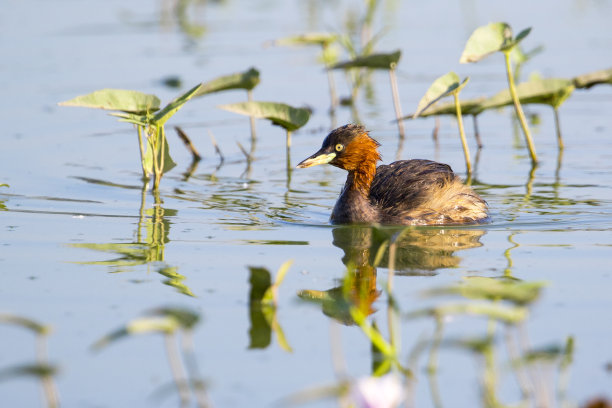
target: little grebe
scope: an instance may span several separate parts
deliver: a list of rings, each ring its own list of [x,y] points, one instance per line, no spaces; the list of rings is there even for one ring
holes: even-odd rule
[[[369,223],[415,225],[429,225],[479,223],[488,220],[487,203],[468,186],[464,185],[448,165],[428,160],[404,160],[376,167],[376,162],[382,159],[377,149],[380,144],[370,136],[363,126],[351,124],[334,129],[325,139],[320,150],[297,165],[298,169],[327,163],[348,171],[348,178],[331,215],[331,222],[336,224],[353,223]]]

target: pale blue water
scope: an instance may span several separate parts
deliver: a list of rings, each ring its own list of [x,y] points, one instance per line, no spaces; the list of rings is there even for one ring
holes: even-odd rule
[[[253,66],[260,70],[262,82],[254,91],[254,98],[311,107],[314,113],[306,126],[294,134],[291,159],[294,164],[316,151],[331,125],[326,74],[317,60],[317,49],[264,47],[269,40],[310,31],[342,30],[348,16],[362,17],[364,8],[360,1],[224,1],[189,5],[189,21],[206,26],[202,38],[191,38],[181,30],[167,2],[71,1],[40,2],[8,0],[0,16],[0,116],[3,126],[0,162],[0,189],[0,234],[0,311],[28,317],[54,327],[48,338],[48,357],[61,370],[54,378],[62,407],[179,406],[161,335],[145,335],[124,339],[97,353],[89,349],[97,339],[157,306],[184,306],[200,313],[203,321],[195,328],[195,354],[211,405],[218,407],[271,406],[293,393],[337,382],[330,352],[343,355],[349,377],[371,375],[370,343],[356,326],[338,326],[316,306],[300,301],[295,293],[305,289],[325,291],[337,287],[345,271],[342,232],[354,246],[364,245],[356,236],[328,226],[328,217],[346,175],[340,170],[323,166],[292,172],[288,190],[283,130],[259,120],[255,156],[250,171],[236,142],[250,147],[249,119],[216,109],[216,105],[244,101],[244,92],[227,92],[191,101],[169,121],[170,147],[178,166],[161,181],[163,222],[153,229],[154,196],[142,193],[135,131],[100,111],[56,106],[57,102],[104,87],[134,89],[159,95],[163,104],[196,83]],[[566,148],[559,160],[551,108],[530,105],[526,110],[539,115],[540,123],[532,128],[541,163],[530,180],[530,161],[509,110],[482,113],[478,121],[485,146],[478,158],[474,185],[491,206],[492,223],[477,227],[417,230],[401,252],[393,292],[403,313],[452,299],[422,299],[423,290],[459,282],[466,276],[496,277],[506,273],[525,281],[548,281],[540,300],[531,307],[524,329],[531,347],[563,346],[569,335],[576,341],[565,396],[559,396],[558,366],[529,379],[543,392],[547,383],[551,406],[577,406],[600,394],[612,399],[611,288],[612,222],[612,86],[601,86],[577,92],[559,109]],[[505,5],[482,1],[443,4],[382,1],[373,30],[387,29],[376,50],[404,52],[397,71],[404,113],[412,112],[432,80],[451,70],[472,79],[462,94],[465,98],[492,94],[505,87],[502,56],[496,55],[473,66],[457,62],[471,30],[490,21],[506,20],[517,30],[534,26],[524,48],[544,45],[544,51],[523,67],[524,76],[536,71],[547,77],[569,77],[612,66],[611,2],[516,2]],[[264,266],[274,273],[288,258],[294,261],[281,287],[277,319],[293,352],[284,352],[275,336],[266,349],[249,349],[249,266]],[[37,379],[2,375],[7,369],[35,361],[35,338],[24,330],[0,323],[0,400],[3,406],[45,406]],[[479,376],[483,372],[476,355],[446,346],[440,351],[437,377],[441,406],[483,406]],[[371,75],[373,95],[362,92],[357,106],[361,120],[381,143],[384,162],[395,160],[397,137],[387,73],[377,71]],[[442,118],[439,150],[431,140],[432,119],[407,122],[403,158],[428,158],[446,162],[463,175],[463,155],[453,119]],[[497,398],[508,405],[522,400],[500,329],[495,345],[498,373]],[[401,320],[402,362],[420,341],[432,339],[433,319]],[[455,318],[445,324],[445,339],[479,337],[486,333],[486,321],[473,318]],[[436,406],[426,372],[427,354],[418,359],[412,407]],[[185,129],[205,158],[190,178],[184,178],[191,158],[171,128],[177,124]],[[386,295],[383,291],[371,318],[387,333]],[[220,169],[207,132],[212,131],[226,158]],[[377,289],[382,290],[388,279],[387,257],[378,271]],[[184,84],[181,90],[166,88],[161,80],[178,75]],[[166,265],[184,277],[171,282],[157,271]],[[338,108],[336,125],[352,121],[350,108]],[[343,74],[334,73],[340,96],[349,94]],[[465,118],[471,150],[476,153],[470,118]],[[339,406],[334,398],[316,401],[311,406]]]

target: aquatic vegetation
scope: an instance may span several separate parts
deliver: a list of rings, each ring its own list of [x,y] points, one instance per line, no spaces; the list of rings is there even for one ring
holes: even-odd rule
[[[282,127],[286,132],[286,156],[288,176],[288,181],[290,177],[290,159],[291,133],[305,125],[308,121],[310,117],[310,111],[306,109],[293,107],[284,103],[268,102],[253,101],[249,102],[222,105],[218,108],[232,112],[257,118],[261,118],[269,120],[275,125]]]
[[[274,45],[281,46],[317,46],[321,47],[321,52],[319,59],[327,69],[328,84],[332,111],[338,106],[338,98],[336,92],[334,79],[330,68],[338,59],[338,48],[333,46],[339,39],[339,35],[334,33],[306,33],[300,35],[282,38],[274,41]]]
[[[581,89],[588,89],[596,85],[603,84],[607,84],[612,85],[612,68],[600,70],[581,75],[576,77],[572,80],[576,88]]]
[[[361,68],[387,70],[389,73],[390,84],[400,138],[404,138],[405,134],[403,123],[400,119],[403,117],[402,112],[401,105],[397,83],[396,68],[401,56],[401,50],[390,53],[380,53],[361,56],[358,56],[351,60],[337,63],[330,67],[330,69],[339,69],[348,70],[356,68]]]
[[[156,96],[135,91],[115,89],[103,89],[59,103],[60,106],[86,107],[113,111],[112,116],[118,117],[120,121],[131,123],[137,128],[143,179],[154,176],[153,190],[157,192],[163,174],[169,171],[176,165],[170,156],[168,143],[166,138],[165,123],[189,100],[194,97],[203,85],[199,84],[175,99],[160,110],[160,101]]]
[[[526,82],[520,83],[516,86],[516,92],[521,104],[543,104],[551,106],[553,108],[558,145],[561,150],[564,146],[560,128],[558,109],[566,99],[570,97],[575,88],[575,86],[572,80],[560,78],[551,78],[541,79],[536,77]],[[482,102],[483,109],[493,109],[513,104],[512,94],[507,90],[504,90]]]
[[[507,78],[510,92],[514,104],[515,110],[521,126],[530,155],[533,164],[538,162],[535,148],[527,122],[516,91],[510,60],[510,54],[513,48],[517,46],[530,32],[532,28],[527,28],[514,37],[510,26],[505,23],[492,23],[476,29],[469,38],[460,59],[460,63],[470,63],[479,61],[491,54],[497,52],[502,52],[505,58]]]
[[[431,106],[444,97],[452,95],[454,99],[454,106],[461,140],[465,158],[467,175],[471,175],[472,169],[470,154],[465,135],[462,116],[462,110],[459,98],[459,93],[465,86],[469,80],[469,76],[461,81],[457,74],[451,71],[435,80],[429,88],[418,104],[416,112],[413,114],[413,118],[417,118],[421,113],[425,111]]]
[[[123,326],[98,339],[92,346],[93,351],[98,351],[123,338],[144,334],[160,334],[164,335],[166,353],[174,381],[182,404],[189,404],[191,392],[200,406],[207,406],[207,397],[203,382],[200,377],[195,360],[193,336],[193,331],[201,319],[200,314],[187,308],[179,307],[161,307],[148,311],[144,317],[134,319]],[[177,346],[177,335],[182,335],[181,349],[182,357]],[[182,360],[186,362],[187,372],[183,366]]]
[[[0,324],[10,325],[23,328],[33,332],[36,337],[36,362],[20,364],[0,369],[0,382],[19,377],[30,377],[35,378],[41,382],[43,393],[47,407],[52,408],[59,407],[59,395],[55,383],[54,378],[60,371],[58,366],[48,362],[47,349],[47,338],[52,330],[50,326],[42,324],[36,321],[26,317],[18,315],[0,312]]]

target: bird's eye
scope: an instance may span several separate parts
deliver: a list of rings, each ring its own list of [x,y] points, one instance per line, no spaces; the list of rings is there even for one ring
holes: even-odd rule
[[[342,144],[338,144],[335,146],[335,150],[339,152],[343,150],[344,146]]]

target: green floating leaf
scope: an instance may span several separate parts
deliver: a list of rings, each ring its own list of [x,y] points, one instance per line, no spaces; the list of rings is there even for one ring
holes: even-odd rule
[[[189,99],[193,98],[202,86],[202,84],[199,84],[194,87],[188,91],[178,97],[163,108],[163,109],[156,113],[152,120],[157,126],[163,126],[171,116],[173,116]]]
[[[181,325],[179,321],[175,318],[170,316],[152,316],[150,317],[145,317],[133,320],[125,326],[112,332],[95,342],[92,348],[95,349],[100,349],[120,339],[128,336],[137,334],[156,333],[170,334],[175,332]]]
[[[608,84],[612,85],[612,68],[608,68],[610,69],[601,70],[593,72],[578,76],[573,78],[573,82],[576,88],[582,89],[584,88],[588,89],[595,85],[602,84]]]
[[[333,43],[337,41],[339,37],[338,34],[332,33],[316,33],[306,33],[301,35],[286,37],[274,41],[274,44],[280,46],[312,46],[310,45],[326,46]]]
[[[209,94],[228,90],[237,89],[252,90],[260,83],[260,74],[258,70],[254,68],[251,68],[247,71],[242,73],[238,73],[222,76],[202,84],[201,88],[196,93],[193,97],[197,97]]]
[[[445,102],[430,106],[424,111],[419,114],[418,117],[426,117],[442,115],[449,115],[456,116],[456,108],[454,102]],[[479,97],[481,98],[460,100],[460,103],[462,114],[467,115],[472,115],[477,116],[484,110],[483,103],[486,99],[485,97]],[[410,114],[403,117],[402,119],[414,119],[414,114]]]
[[[244,115],[267,119],[289,131],[297,130],[306,124],[310,117],[310,112],[306,109],[293,107],[282,103],[266,102],[244,102],[242,103],[230,104],[218,106],[221,109]]]
[[[40,335],[45,335],[51,333],[51,327],[43,325],[35,321],[21,316],[10,314],[4,313],[0,313],[0,323],[16,325],[30,330]]]
[[[334,65],[329,69],[344,69],[359,68],[382,69],[387,69],[385,70],[393,69],[398,63],[401,56],[401,51],[399,50],[392,53],[370,54],[372,55],[362,56],[358,57],[350,61],[342,62]]]
[[[179,323],[182,328],[187,329],[193,329],[195,325],[199,323],[200,319],[200,315],[192,310],[186,308],[176,307],[163,307],[154,309],[150,313],[151,315],[155,315],[174,318]]]
[[[517,94],[521,104],[543,104],[558,108],[572,93],[575,88],[573,82],[567,79],[551,78],[546,79],[536,79],[521,83],[516,86]],[[510,92],[506,89],[483,102],[483,109],[495,109],[514,104]]]
[[[469,80],[469,77],[464,79],[460,84],[460,79],[456,73],[452,71],[436,79],[429,88],[418,104],[417,109],[413,116],[414,119],[419,116],[422,112],[442,98],[457,93],[466,85]]]
[[[467,298],[474,299],[485,299],[492,300],[503,299],[521,305],[529,304],[538,298],[542,288],[547,284],[544,282],[525,282],[483,277],[471,277],[458,284],[446,287],[434,289],[425,292],[425,296],[433,296],[451,294],[458,294]]]
[[[469,315],[486,317],[499,320],[505,323],[518,323],[526,318],[528,311],[525,307],[509,306],[493,303],[458,303],[456,304],[447,304],[412,312],[406,315],[407,318],[413,318],[425,316]]]
[[[495,52],[502,51],[509,51],[530,33],[531,28],[527,28],[519,33],[516,38],[512,38],[512,28],[506,23],[502,22],[498,22],[479,27],[472,34],[468,40],[460,59],[460,63],[466,63],[477,62]]]
[[[61,106],[85,107],[126,112],[138,114],[142,114],[159,110],[160,106],[160,101],[157,96],[136,91],[117,89],[102,89],[89,94],[76,97],[70,100],[58,103]]]

